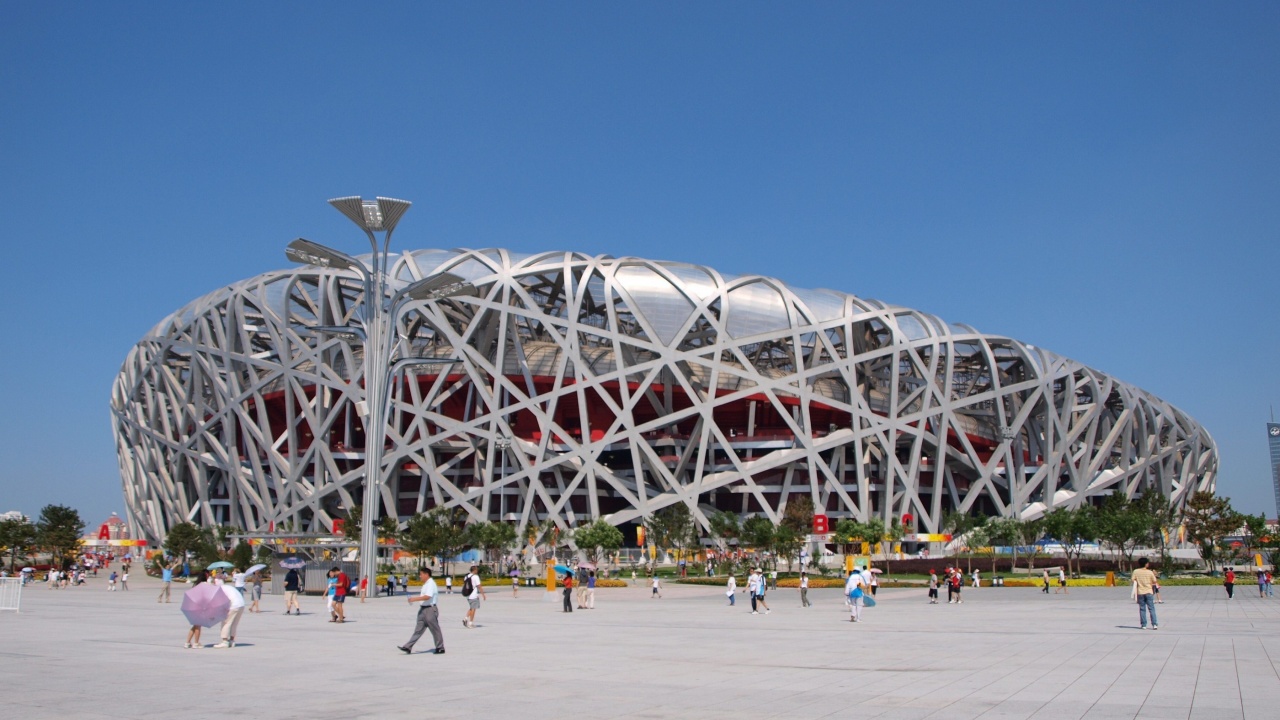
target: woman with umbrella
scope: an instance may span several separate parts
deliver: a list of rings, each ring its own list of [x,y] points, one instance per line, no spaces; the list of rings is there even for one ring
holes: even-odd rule
[[[201,641],[201,634],[202,626],[193,622],[188,632],[184,648],[191,649],[203,648]],[[193,587],[197,586],[207,580],[208,576],[206,571],[202,570],[195,577]]]

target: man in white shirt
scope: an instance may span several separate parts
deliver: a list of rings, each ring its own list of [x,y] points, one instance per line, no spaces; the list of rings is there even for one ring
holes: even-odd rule
[[[477,565],[471,565],[469,574],[464,578],[463,585],[463,589],[466,590],[468,581],[470,582],[470,591],[467,595],[467,599],[469,608],[466,616],[464,619],[464,627],[475,628],[474,620],[475,614],[480,605],[482,597],[486,599],[478,571]]]
[[[234,647],[236,631],[245,607],[245,601],[242,593],[233,587],[225,584],[220,584],[219,588],[230,601],[230,606],[227,617],[222,621],[220,636],[222,642],[212,647],[219,648],[229,648]]]
[[[430,630],[435,647],[434,654],[445,654],[443,639],[438,620],[438,608],[436,604],[438,589],[436,582],[432,578],[431,569],[425,566],[418,569],[422,585],[419,595],[406,598],[409,603],[420,602],[415,630],[409,641],[404,645],[397,648],[406,654],[411,654],[414,645],[426,630]]]
[[[802,571],[799,582],[800,596],[803,608],[811,607],[812,603],[808,600],[807,595],[809,584],[808,575]]]
[[[845,586],[845,593],[850,609],[850,622],[860,622],[861,610],[863,603],[863,596],[866,591],[867,583],[861,570],[855,569],[849,576]]]

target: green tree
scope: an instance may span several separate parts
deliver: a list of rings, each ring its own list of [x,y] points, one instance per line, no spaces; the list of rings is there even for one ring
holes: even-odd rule
[[[1085,504],[1070,509],[1064,508],[1055,509],[1044,517],[1046,534],[1062,545],[1068,566],[1068,574],[1077,574],[1084,545],[1097,537],[1096,511],[1093,506]],[[1073,558],[1076,564],[1073,568]]]
[[[741,521],[738,515],[725,511],[717,511],[708,518],[711,536],[716,540],[722,553],[727,555],[729,543],[738,539],[742,533]]]
[[[775,569],[777,565],[777,558],[785,559],[788,566],[788,572],[792,572],[794,568],[794,563],[804,545],[805,535],[796,530],[793,525],[781,524],[775,528],[773,540],[773,547],[775,555]]]
[[[765,516],[755,516],[746,520],[743,524],[742,531],[743,539],[758,552],[764,551],[772,554],[774,547],[776,531],[775,525]]]
[[[1262,540],[1268,533],[1265,514],[1254,515],[1246,514],[1239,514],[1238,516],[1244,529],[1241,540],[1242,544],[1241,550],[1245,557],[1251,559],[1255,552],[1261,548]]]
[[[871,549],[873,554],[880,552],[882,548],[879,547],[884,540],[888,532],[888,528],[884,520],[880,517],[872,516],[864,523],[868,537],[867,541],[875,545]]]
[[[485,552],[486,558],[493,563],[493,572],[495,576],[499,573],[499,567],[503,556],[507,550],[515,545],[517,538],[515,527],[507,523],[495,522],[479,522],[469,526],[474,544]]]
[[[660,551],[674,549],[679,553],[691,544],[691,538],[694,537],[696,525],[687,505],[683,503],[677,503],[661,509],[644,519],[644,524],[650,540]]]
[[[29,557],[31,550],[36,546],[38,538],[37,526],[25,518],[12,518],[0,521],[0,544],[9,555],[11,572],[16,571],[16,558],[21,556],[25,559]]]
[[[167,553],[181,560],[186,560],[189,554],[200,559],[213,553],[209,535],[199,527],[191,523],[183,522],[172,526],[166,536],[163,546]]]
[[[1012,550],[1012,566],[1016,566],[1018,553],[1018,544],[1020,536],[1020,530],[1018,526],[1018,520],[1013,518],[993,518],[987,522],[984,529],[985,539],[992,546],[993,570],[994,575],[996,564],[995,546],[1010,546]]]
[[[624,539],[622,532],[616,527],[602,519],[578,528],[573,533],[572,537],[579,550],[586,554],[589,560],[598,565],[611,551],[615,551],[622,546]]]
[[[343,536],[349,541],[359,546],[362,534],[362,527],[363,505],[354,505],[347,509],[347,515],[343,524]]]
[[[1132,501],[1115,492],[1104,500],[1098,514],[1098,537],[1103,541],[1114,548],[1121,562],[1121,567],[1131,566],[1133,553],[1138,545],[1149,537],[1151,523],[1140,502]]]
[[[1035,559],[1040,550],[1039,542],[1044,536],[1044,523],[1042,518],[1024,520],[1015,520],[1014,527],[1018,544],[1027,549],[1028,570],[1034,570]]]
[[[253,549],[248,543],[241,541],[235,546],[230,554],[230,561],[238,570],[243,571],[253,564]]]
[[[889,524],[885,532],[884,537],[890,545],[888,550],[885,554],[885,567],[886,573],[891,574],[891,570],[890,559],[893,554],[893,545],[901,542],[906,534],[906,529],[902,524],[898,518],[894,518]]]
[[[78,552],[81,536],[84,530],[84,523],[77,511],[69,507],[60,505],[47,505],[42,509],[36,525],[38,545],[50,553],[54,567],[65,568]]]
[[[406,527],[401,534],[400,541],[405,550],[415,555],[420,566],[429,558],[436,556],[442,544],[440,539],[442,531],[436,516],[429,513],[420,513],[415,515],[407,521]]]

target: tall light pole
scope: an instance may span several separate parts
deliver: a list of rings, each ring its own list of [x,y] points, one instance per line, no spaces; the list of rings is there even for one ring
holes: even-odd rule
[[[410,283],[387,298],[390,240],[396,225],[412,203],[408,201],[379,197],[371,202],[354,195],[328,201],[364,231],[371,245],[372,267],[340,251],[300,238],[289,244],[285,254],[290,260],[309,265],[355,271],[361,276],[364,292],[363,315],[359,325],[312,327],[313,332],[334,336],[349,342],[362,344],[366,399],[363,415],[366,442],[364,468],[364,494],[359,553],[360,577],[372,583],[376,575],[377,540],[374,529],[374,517],[377,513],[380,490],[383,484],[382,464],[387,432],[391,382],[397,373],[409,366],[456,362],[450,359],[404,358],[392,364],[397,335],[395,329],[400,312],[407,303],[414,301],[430,301],[475,294],[475,288],[460,277],[444,272]],[[377,235],[383,233],[381,248]]]

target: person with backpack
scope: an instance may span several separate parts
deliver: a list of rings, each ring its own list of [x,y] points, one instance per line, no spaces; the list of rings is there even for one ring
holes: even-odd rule
[[[863,574],[856,568],[848,577],[845,587],[845,593],[850,610],[850,622],[860,622],[866,583]]]
[[[476,611],[480,606],[481,599],[486,599],[480,577],[478,573],[478,566],[472,565],[469,572],[463,581],[461,592],[467,599],[469,609],[464,620],[464,627],[475,629],[474,619]]]
[[[296,615],[300,615],[300,606],[297,599],[298,594],[301,589],[301,576],[297,569],[291,567],[286,574],[284,580],[284,591],[286,602],[286,608],[285,613],[287,616],[292,608]]]

